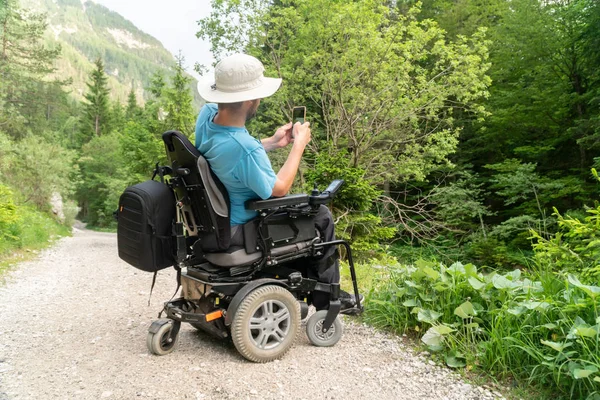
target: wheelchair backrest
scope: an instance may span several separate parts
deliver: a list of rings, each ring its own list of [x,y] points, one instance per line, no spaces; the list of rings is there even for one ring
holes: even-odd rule
[[[190,236],[196,236],[201,240],[202,248],[206,251],[217,251],[229,248],[231,233],[229,213],[230,204],[227,190],[211,170],[207,161],[182,133],[175,131],[168,131],[162,135],[168,159],[172,170],[170,183],[174,190],[180,212],[181,218]]]

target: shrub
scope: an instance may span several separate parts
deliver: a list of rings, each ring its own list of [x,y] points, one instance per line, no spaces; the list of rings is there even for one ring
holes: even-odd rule
[[[474,265],[457,263],[448,267],[420,260],[414,265],[395,265],[389,269],[390,279],[374,289],[368,299],[367,318],[375,324],[418,333],[429,350],[440,354],[448,366],[476,368],[502,375],[527,379],[540,385],[552,385],[565,396],[581,398],[600,394],[600,286],[583,285],[575,275],[562,276],[543,270],[527,275],[518,270],[503,274],[493,272],[484,276]]]
[[[0,239],[2,241],[15,239],[16,238],[9,233],[9,227],[18,221],[19,219],[17,211],[17,207],[14,202],[14,196],[12,190],[8,187],[0,184]]]

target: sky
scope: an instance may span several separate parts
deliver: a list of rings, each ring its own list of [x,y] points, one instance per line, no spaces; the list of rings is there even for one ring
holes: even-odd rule
[[[209,67],[213,61],[209,43],[195,37],[198,28],[197,21],[210,14],[210,0],[93,0],[97,3],[101,4],[118,13],[132,22],[141,30],[153,36],[160,41],[172,53],[176,55],[180,49],[185,57],[187,70],[198,79],[198,75],[193,72],[193,67],[196,61]]]

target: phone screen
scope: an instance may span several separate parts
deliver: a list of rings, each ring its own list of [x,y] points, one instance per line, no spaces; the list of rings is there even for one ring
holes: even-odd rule
[[[305,121],[306,108],[302,106],[303,107],[295,107],[294,106],[292,119],[294,124],[299,121],[302,125]]]

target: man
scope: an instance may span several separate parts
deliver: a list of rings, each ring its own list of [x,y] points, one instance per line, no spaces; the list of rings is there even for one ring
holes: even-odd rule
[[[236,54],[224,59],[216,65],[214,76],[197,84],[199,93],[208,103],[201,109],[196,126],[196,146],[209,163],[213,171],[227,189],[230,200],[230,217],[232,228],[232,245],[244,244],[241,226],[257,216],[257,212],[245,209],[245,201],[253,199],[285,196],[292,186],[304,151],[311,138],[310,123],[289,123],[279,128],[272,137],[259,141],[251,136],[245,128],[245,123],[255,116],[261,99],[273,95],[281,85],[282,79],[263,77],[264,67],[258,59],[245,54]],[[308,272],[320,281],[330,283],[339,282],[339,263],[336,249],[332,246],[320,259],[313,263]],[[335,240],[333,219],[328,209],[322,205],[315,219],[315,225],[327,241]],[[284,147],[291,144],[292,148],[286,161],[276,175],[266,152]],[[315,293],[313,303],[317,309],[327,308],[327,294]],[[340,297],[345,308],[354,306],[354,297],[344,292]]]

